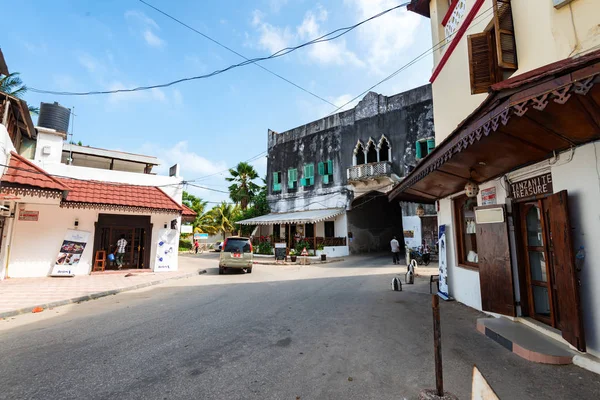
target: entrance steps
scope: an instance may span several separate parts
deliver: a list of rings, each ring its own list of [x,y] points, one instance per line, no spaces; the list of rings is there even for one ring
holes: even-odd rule
[[[479,318],[477,321],[477,327],[478,331],[492,339],[517,355],[530,361],[547,364],[561,365],[573,363],[573,357],[580,353],[570,349],[568,345],[561,343],[546,335],[522,323],[513,321],[505,318],[495,318]]]

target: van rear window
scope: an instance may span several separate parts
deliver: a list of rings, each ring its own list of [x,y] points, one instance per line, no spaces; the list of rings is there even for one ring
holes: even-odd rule
[[[225,247],[223,251],[226,252],[243,253],[241,252],[247,253],[251,252],[251,247],[249,241],[244,239],[228,239],[226,243]]]

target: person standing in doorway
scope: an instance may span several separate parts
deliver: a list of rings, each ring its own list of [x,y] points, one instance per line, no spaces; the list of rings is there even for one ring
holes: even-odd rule
[[[393,254],[393,263],[395,264],[399,264],[400,247],[398,242],[395,236],[394,236],[390,243],[391,247],[391,250]]]
[[[115,253],[116,262],[119,270],[122,269],[126,246],[127,246],[127,242],[124,234],[122,234],[117,242]]]

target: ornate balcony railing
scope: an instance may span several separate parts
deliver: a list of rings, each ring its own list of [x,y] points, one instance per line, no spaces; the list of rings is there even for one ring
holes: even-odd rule
[[[391,162],[387,161],[381,161],[383,162],[378,162],[353,166],[347,169],[347,175],[348,181],[356,181],[375,178],[380,177],[389,177],[392,173],[392,167]]]
[[[444,45],[450,42],[452,35],[456,32],[466,13],[467,5],[467,0],[455,0],[451,5],[446,18],[448,18],[446,22],[444,27],[446,43]]]

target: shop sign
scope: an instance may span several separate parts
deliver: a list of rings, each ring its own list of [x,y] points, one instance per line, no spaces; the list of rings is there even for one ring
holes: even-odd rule
[[[90,232],[75,230],[67,230],[67,232],[61,246],[51,274],[51,276],[74,276],[73,268],[77,266],[81,258],[89,238]]]
[[[494,187],[493,187],[481,190],[482,204],[483,206],[488,205],[493,205],[497,204],[496,193],[496,188]]]
[[[181,233],[184,234],[188,234],[193,233],[193,226],[191,225],[181,225]]]
[[[22,221],[38,221],[39,217],[39,211],[24,210],[20,210],[19,213],[19,220]]]
[[[550,172],[537,176],[521,181],[510,184],[511,196],[516,200],[541,195],[553,193],[552,177]]]
[[[414,230],[404,230],[403,232],[404,238],[414,238]]]

